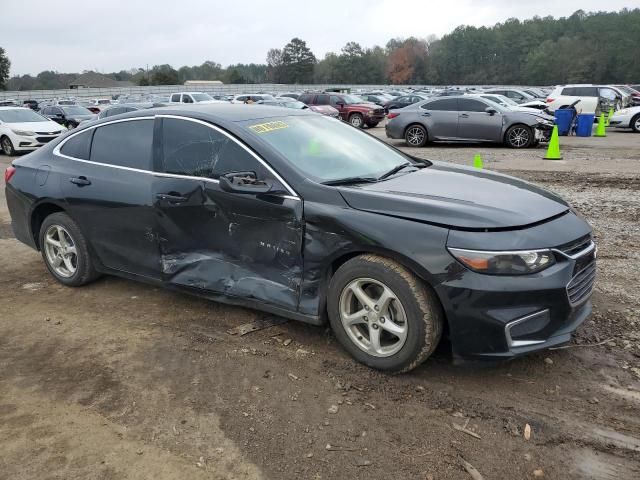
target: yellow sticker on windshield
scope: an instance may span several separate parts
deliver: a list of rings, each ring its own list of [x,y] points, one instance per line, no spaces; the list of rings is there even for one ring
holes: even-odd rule
[[[249,127],[250,129],[259,134],[266,133],[276,130],[284,129],[289,127],[289,125],[282,121],[274,121],[266,123],[254,125]]]

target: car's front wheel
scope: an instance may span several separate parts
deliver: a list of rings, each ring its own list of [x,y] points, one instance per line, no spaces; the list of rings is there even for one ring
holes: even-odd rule
[[[16,155],[16,151],[9,137],[5,136],[3,136],[0,140],[0,146],[2,147],[2,151],[8,156],[12,156]]]
[[[427,142],[428,138],[426,129],[421,125],[416,124],[408,127],[405,132],[405,138],[406,144],[410,147],[423,147]]]
[[[632,118],[630,125],[634,132],[639,133],[640,133],[640,113]]]
[[[364,120],[362,115],[358,113],[354,113],[350,115],[349,119],[349,123],[354,127],[359,128],[363,128],[364,124]]]
[[[406,372],[418,366],[433,352],[440,340],[443,324],[442,308],[434,294],[423,282],[407,269],[390,259],[374,255],[360,255],[346,262],[335,273],[330,283],[327,303],[330,322],[336,337],[346,350],[358,361],[373,368],[396,373]]]
[[[508,147],[513,148],[527,148],[532,145],[534,138],[533,132],[531,128],[525,125],[520,124],[511,126],[507,131],[505,135],[505,142]]]
[[[94,280],[99,276],[94,267],[87,242],[76,223],[65,213],[58,212],[48,216],[41,225],[39,237],[39,243],[45,264],[52,275],[60,282],[68,286],[82,286]]]

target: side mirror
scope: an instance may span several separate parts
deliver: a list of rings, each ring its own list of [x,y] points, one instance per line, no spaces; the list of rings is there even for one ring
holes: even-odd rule
[[[339,108],[343,108],[345,104],[342,102],[336,102],[336,106],[341,107]]]
[[[224,191],[232,193],[245,194],[262,194],[270,192],[274,185],[268,180],[257,180],[255,172],[230,172],[220,176],[219,179],[220,188]]]
[[[485,110],[485,112],[492,116],[497,113],[498,113],[497,110],[492,107],[487,107]]]

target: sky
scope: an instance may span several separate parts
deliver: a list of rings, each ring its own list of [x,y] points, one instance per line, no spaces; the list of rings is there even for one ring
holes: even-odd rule
[[[147,0],[118,0],[78,2],[56,2],[37,0],[0,0],[0,46],[5,49],[12,63],[11,74],[36,74],[41,71],[76,72],[87,70],[110,72],[167,63],[175,67],[198,65],[209,59],[226,66],[232,63],[264,63],[268,48],[281,48],[293,37],[302,38],[320,60],[329,51],[338,52],[349,41],[355,41],[366,47],[385,44],[390,38],[415,36],[423,39],[432,34],[440,37],[460,25],[489,26],[513,17],[523,19],[539,16],[568,16],[578,9],[593,11],[640,7],[640,0],[541,0],[522,2],[511,0],[449,0],[445,1],[413,0],[273,0],[266,2],[247,0],[238,3],[218,0]]]

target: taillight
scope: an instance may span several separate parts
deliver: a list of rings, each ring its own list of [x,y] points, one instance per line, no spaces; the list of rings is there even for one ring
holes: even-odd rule
[[[394,113],[389,113],[387,117],[388,119],[392,119],[395,118],[401,114],[397,113],[393,112]]]
[[[549,98],[546,99],[546,103],[552,103],[555,99],[549,97]]]
[[[16,172],[16,168],[11,165],[5,170],[4,177],[5,183],[8,183],[12,177],[15,173]]]

